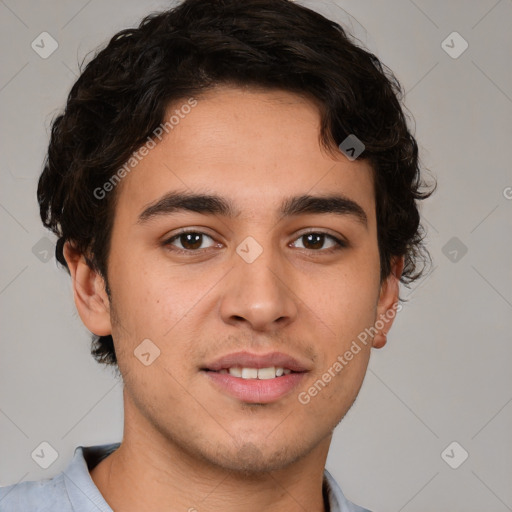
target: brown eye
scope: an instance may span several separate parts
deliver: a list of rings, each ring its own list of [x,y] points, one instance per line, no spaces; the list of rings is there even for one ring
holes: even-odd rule
[[[329,234],[321,232],[309,232],[301,235],[297,240],[302,241],[302,247],[299,244],[298,248],[302,248],[317,251],[322,250],[326,252],[339,249],[347,246],[347,244],[341,240]],[[326,241],[330,241],[330,245],[326,247],[324,245]],[[298,247],[297,246],[295,241],[294,246]]]
[[[175,246],[178,250],[191,251],[195,251],[213,246],[203,247],[202,246],[206,239],[214,240],[209,236],[204,233],[192,231],[189,232],[183,232],[174,236],[167,240],[164,244],[167,246]]]

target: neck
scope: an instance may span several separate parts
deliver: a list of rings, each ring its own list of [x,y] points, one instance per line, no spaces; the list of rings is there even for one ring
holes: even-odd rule
[[[225,468],[185,450],[176,443],[144,425],[131,421],[125,409],[125,426],[123,440],[120,447],[91,470],[91,477],[113,511],[131,512],[146,510],[157,512],[165,511],[212,512],[216,511],[233,512],[243,509],[247,512],[278,512],[302,511],[325,512],[322,488],[324,469],[330,442],[331,435],[324,439],[306,455],[277,470],[254,473],[249,471],[242,473]]]

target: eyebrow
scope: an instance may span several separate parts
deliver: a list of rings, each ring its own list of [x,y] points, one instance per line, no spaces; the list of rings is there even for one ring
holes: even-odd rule
[[[229,218],[235,218],[241,213],[229,200],[213,194],[202,194],[187,192],[170,192],[145,208],[140,214],[137,221],[138,224],[144,224],[154,218],[175,213],[181,211],[187,211],[210,215],[217,215]],[[368,221],[365,211],[359,204],[345,196],[337,194],[317,196],[306,194],[287,198],[283,201],[279,210],[279,217],[284,218],[308,214],[333,214],[352,217],[366,228]]]

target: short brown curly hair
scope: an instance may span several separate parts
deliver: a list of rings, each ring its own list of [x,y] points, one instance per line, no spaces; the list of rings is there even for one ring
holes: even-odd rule
[[[340,25],[307,8],[286,0],[186,0],[175,8],[145,17],[137,28],[123,30],[114,35],[106,47],[89,62],[70,91],[64,113],[54,120],[44,169],[39,180],[37,193],[43,224],[57,235],[56,258],[64,267],[63,244],[70,240],[82,254],[89,256],[86,262],[106,279],[110,239],[117,194],[115,190],[100,200],[93,191],[107,182],[163,121],[166,109],[171,102],[198,94],[220,84],[278,89],[310,96],[321,108],[321,142],[328,149],[336,148],[349,134],[355,134],[366,148],[361,156],[373,165],[379,248],[382,280],[390,274],[392,257],[403,256],[406,264],[400,281],[407,284],[421,276],[429,257],[423,243],[424,238],[417,203],[431,194],[421,178],[417,143],[409,130],[401,104],[404,92],[394,74],[374,55],[354,44]],[[94,336],[92,352],[97,361],[116,365],[112,336]]]

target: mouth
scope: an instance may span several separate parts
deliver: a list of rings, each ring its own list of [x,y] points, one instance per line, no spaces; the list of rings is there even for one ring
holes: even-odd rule
[[[301,372],[295,372],[288,368],[278,367],[253,368],[247,367],[234,366],[229,368],[223,368],[219,370],[211,370],[206,368],[202,370],[222,374],[228,374],[234,377],[244,379],[246,380],[251,379],[268,380],[278,378],[291,373],[303,373]]]
[[[199,369],[208,378],[210,383],[220,392],[247,403],[256,403],[261,404],[275,402],[291,392],[302,380],[309,369],[307,365],[288,355],[276,352],[264,355],[252,354],[245,352],[241,352],[225,356]]]
[[[296,358],[290,355],[279,352],[273,352],[265,354],[258,354],[245,351],[233,353],[225,355],[205,365],[200,370],[220,372],[224,370],[234,376],[245,378],[259,378],[260,370],[263,379],[277,377],[294,372],[300,373],[311,370],[309,361],[300,361]],[[254,373],[255,369],[258,375]],[[271,372],[275,372],[273,376]]]

